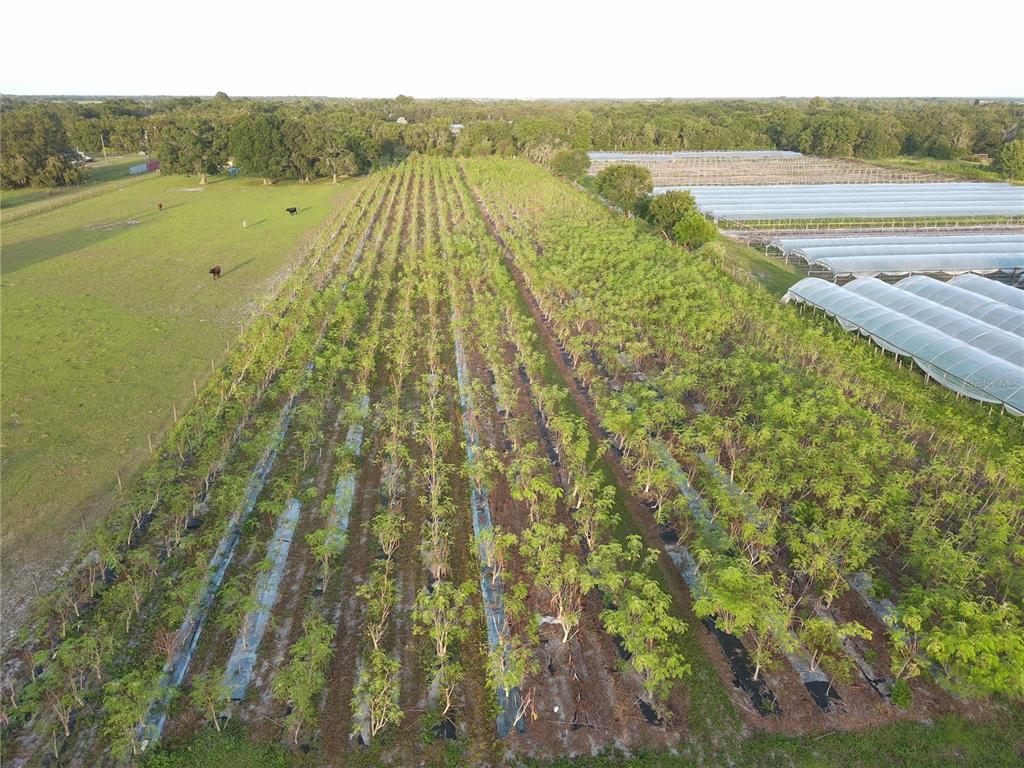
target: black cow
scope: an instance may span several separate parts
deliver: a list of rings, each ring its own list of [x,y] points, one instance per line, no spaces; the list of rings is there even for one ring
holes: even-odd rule
[[[222,269],[220,265],[217,265],[209,269],[209,273],[213,276],[214,279],[218,279],[220,277]]]
[[[297,211],[297,207],[289,207],[285,210],[291,215],[296,215]]]

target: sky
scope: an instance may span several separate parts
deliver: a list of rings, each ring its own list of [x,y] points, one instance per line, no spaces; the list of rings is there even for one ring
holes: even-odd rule
[[[278,2],[222,0],[153,2],[110,0],[95,6],[58,0],[9,0],[0,14],[4,55],[0,75],[0,94],[197,95],[264,96],[548,98],[658,98],[814,96],[931,96],[1024,97],[1024,2],[1001,0],[837,0],[621,2],[442,0],[367,2]]]

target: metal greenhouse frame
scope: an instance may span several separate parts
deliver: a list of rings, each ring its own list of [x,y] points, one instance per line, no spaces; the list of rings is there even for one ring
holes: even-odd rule
[[[783,302],[791,301],[816,307],[833,317],[847,330],[856,330],[870,338],[883,349],[912,359],[927,375],[957,393],[979,401],[998,404],[1014,416],[1024,416],[1024,368],[974,345],[982,338],[966,329],[963,316],[957,317],[952,309],[948,318],[943,319],[940,311],[929,309],[927,315],[930,324],[885,305],[857,291],[817,278],[806,278],[792,286],[783,298]]]

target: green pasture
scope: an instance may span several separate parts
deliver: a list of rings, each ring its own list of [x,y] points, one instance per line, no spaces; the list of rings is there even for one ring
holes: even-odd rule
[[[87,165],[88,178],[85,184],[67,187],[47,188],[32,187],[0,190],[0,207],[6,211],[20,206],[43,201],[56,201],[74,196],[96,185],[129,178],[129,168],[133,165],[146,161],[147,157],[131,156],[115,156],[105,160],[101,159]]]
[[[4,609],[20,604],[31,588],[30,571],[46,581],[72,551],[74,533],[110,506],[119,474],[125,482],[149,455],[148,435],[155,446],[172,420],[174,406],[181,412],[193,397],[193,379],[201,386],[239,331],[239,325],[300,254],[304,242],[343,198],[355,194],[362,182],[283,183],[264,187],[258,179],[221,179],[199,188],[196,178],[154,175],[26,218],[3,224],[0,281],[2,364],[2,521]],[[222,267],[222,278],[214,281],[207,271],[216,264]],[[300,209],[296,216],[286,214],[289,205]]]
[[[990,163],[958,159],[942,159],[926,157],[905,156],[891,158],[870,160],[871,164],[890,168],[914,170],[934,173],[967,180],[1005,182],[999,172],[993,169]]]

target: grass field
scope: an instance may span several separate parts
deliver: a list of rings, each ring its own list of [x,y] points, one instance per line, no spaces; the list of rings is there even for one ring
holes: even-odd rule
[[[193,378],[201,385],[248,313],[299,253],[304,236],[319,225],[340,199],[352,194],[362,182],[263,185],[257,180],[220,180],[198,189],[193,178],[154,176],[84,199],[3,226],[2,301],[3,429],[3,571],[5,612],[25,599],[30,589],[29,570],[46,580],[71,552],[73,533],[108,507],[119,473],[125,480],[148,455],[148,434],[155,443],[172,420],[172,403],[181,410],[193,395]],[[216,263],[223,267],[223,277],[215,283],[206,271]],[[287,205],[300,208],[295,217],[283,211]]]
[[[936,173],[963,179],[983,181],[1006,182],[1004,178],[988,164],[960,159],[941,159],[924,157],[901,156],[893,158],[870,160],[872,164],[885,167],[909,169]]]
[[[67,187],[47,188],[30,187],[18,189],[5,189],[0,192],[0,208],[7,211],[26,205],[43,201],[55,201],[74,196],[96,185],[129,178],[129,167],[146,159],[135,156],[116,156],[105,160],[99,160],[87,166],[88,178],[85,184]]]

